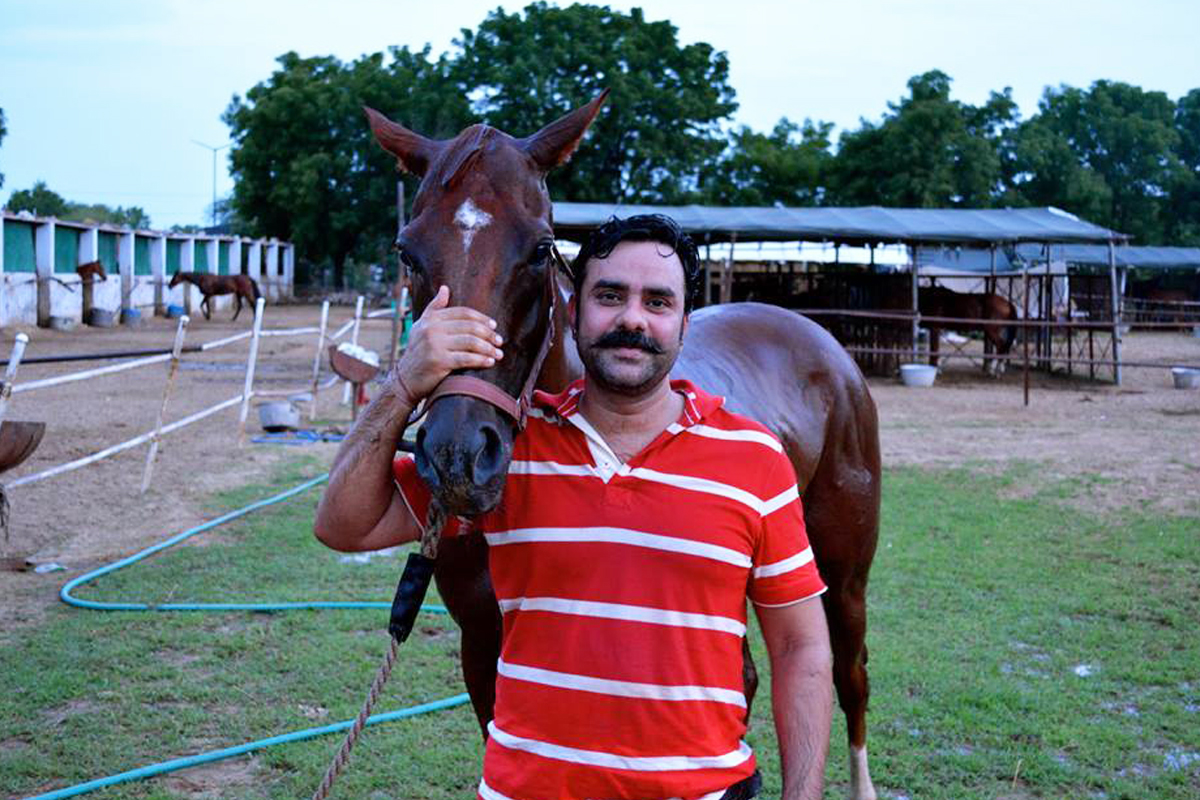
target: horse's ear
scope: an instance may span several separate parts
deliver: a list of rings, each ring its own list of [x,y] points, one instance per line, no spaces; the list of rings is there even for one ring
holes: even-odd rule
[[[441,142],[423,137],[388,119],[381,113],[367,106],[363,106],[376,140],[383,148],[397,157],[402,168],[418,177],[423,177],[429,166],[443,148]]]
[[[597,115],[609,92],[606,88],[591,102],[572,111],[551,123],[536,133],[519,141],[520,145],[525,149],[543,171],[547,171],[563,164],[568,160],[580,142],[584,134]]]

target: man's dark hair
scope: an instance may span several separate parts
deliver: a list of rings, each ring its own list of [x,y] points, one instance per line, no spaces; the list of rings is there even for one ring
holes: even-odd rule
[[[593,231],[584,242],[570,266],[576,295],[580,294],[586,275],[586,265],[591,258],[607,258],[618,245],[625,241],[652,241],[663,245],[678,256],[683,267],[684,277],[684,312],[689,313],[692,309],[701,279],[698,251],[691,237],[683,231],[672,218],[660,214],[643,214],[621,219],[614,216]]]

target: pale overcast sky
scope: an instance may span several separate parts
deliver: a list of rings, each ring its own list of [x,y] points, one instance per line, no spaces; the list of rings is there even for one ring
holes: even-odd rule
[[[524,4],[489,0],[430,0],[423,2],[348,0],[0,0],[0,102],[10,131],[0,146],[1,200],[41,179],[71,201],[143,206],[157,228],[201,222],[212,195],[212,154],[191,140],[219,146],[229,140],[220,116],[231,98],[270,76],[277,55],[292,49],[306,56],[331,54],[347,61],[394,44],[445,52],[461,28],[475,28],[492,8],[520,9]],[[1085,87],[1098,79],[1114,79],[1165,92],[1174,99],[1200,85],[1200,3],[1195,0],[1037,0],[823,0],[653,0],[643,3],[609,2],[615,8],[643,7],[649,19],[671,19],[683,43],[705,41],[730,55],[732,83],[741,106],[734,121],[765,131],[781,117],[826,120],[853,129],[860,118],[877,119],[904,93],[908,77],[937,67],[951,75],[956,98],[978,104],[991,92],[1010,85],[1025,117],[1033,114],[1044,87],[1064,84]],[[224,150],[218,154],[217,194],[231,192]]]

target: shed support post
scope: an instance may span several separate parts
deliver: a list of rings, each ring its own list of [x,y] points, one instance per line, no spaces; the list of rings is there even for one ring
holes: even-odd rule
[[[728,303],[732,301],[733,268],[734,260],[734,250],[736,243],[736,234],[733,234],[730,241],[729,252],[722,271],[722,276],[720,294],[720,303]]]
[[[920,317],[919,302],[919,278],[917,260],[917,250],[915,245],[909,247],[911,274],[911,296],[913,316],[911,327],[911,340],[912,360],[915,364],[918,359]],[[933,343],[929,343],[932,350]]]
[[[1121,385],[1120,332],[1122,312],[1121,295],[1121,287],[1115,261],[1115,249],[1111,239],[1108,243],[1108,256],[1110,276],[1111,297],[1112,333],[1111,344],[1114,382],[1117,386]]]
[[[704,286],[703,301],[705,306],[711,305],[712,301],[712,286],[711,282],[712,274],[712,267],[711,244],[706,243],[705,250],[704,279]]]

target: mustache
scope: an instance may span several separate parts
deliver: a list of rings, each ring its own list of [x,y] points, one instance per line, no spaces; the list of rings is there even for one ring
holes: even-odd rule
[[[624,329],[618,329],[605,334],[594,342],[593,347],[600,349],[636,348],[652,354],[659,355],[664,352],[663,347],[653,339],[640,332]]]

